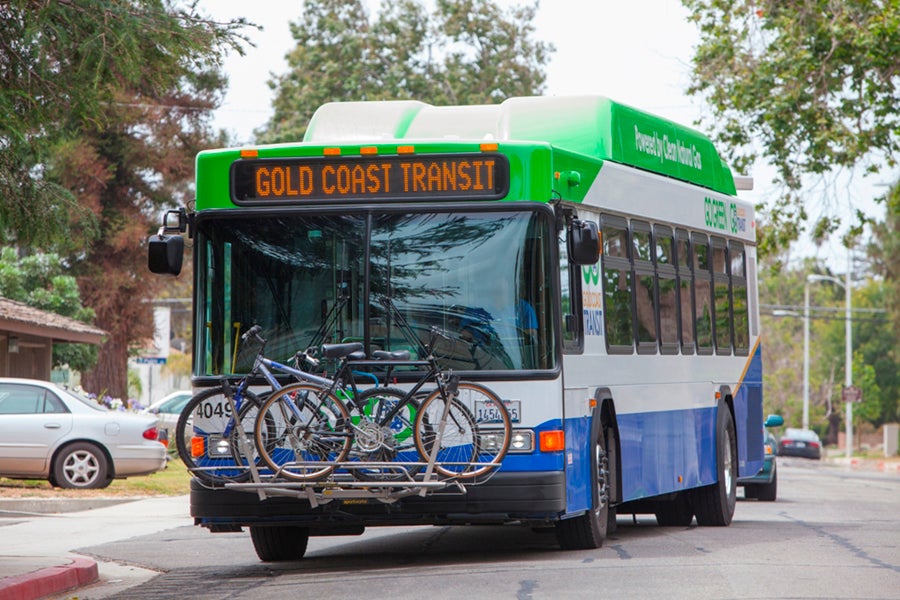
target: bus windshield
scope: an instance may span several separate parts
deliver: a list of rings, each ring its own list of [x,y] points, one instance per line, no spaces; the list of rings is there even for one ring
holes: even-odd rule
[[[195,375],[247,372],[253,359],[236,348],[241,332],[258,323],[268,341],[266,355],[283,361],[299,350],[324,343],[360,341],[370,350],[411,350],[413,358],[421,357],[423,343],[429,342],[433,325],[448,333],[449,339],[437,338],[434,348],[442,367],[466,371],[547,370],[556,367],[557,355],[551,322],[553,311],[550,260],[555,237],[548,210],[521,209],[480,212],[371,212],[251,214],[206,216],[197,221],[196,245],[198,342],[195,352]]]

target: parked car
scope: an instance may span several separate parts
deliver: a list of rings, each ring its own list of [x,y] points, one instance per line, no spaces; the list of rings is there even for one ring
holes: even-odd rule
[[[755,475],[738,479],[738,485],[743,486],[745,498],[755,498],[761,501],[775,501],[777,496],[777,465],[776,461],[777,451],[777,443],[774,436],[766,428],[764,432],[765,440],[764,445],[765,451],[764,464],[761,470]],[[782,426],[784,421],[780,415],[770,415],[764,424],[765,428]]]
[[[155,415],[158,420],[160,429],[165,431],[164,437],[170,440],[174,439],[173,436],[180,414],[193,395],[191,391],[177,391],[169,394],[155,402],[141,412],[148,414]]]
[[[788,428],[780,439],[778,447],[778,454],[784,456],[796,456],[817,459],[821,459],[821,442],[819,437],[814,431],[807,429],[800,429]]]
[[[75,394],[52,383],[28,379],[0,378],[0,476],[19,479],[48,479],[52,485],[65,488],[97,489],[107,487],[113,479],[149,474],[165,468],[166,463],[166,448],[158,442],[157,420],[152,416],[109,410],[92,400]]]

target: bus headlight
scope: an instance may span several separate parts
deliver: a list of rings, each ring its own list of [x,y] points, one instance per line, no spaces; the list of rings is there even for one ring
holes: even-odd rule
[[[209,435],[207,439],[207,453],[210,458],[228,458],[232,457],[230,442],[220,435]]]
[[[510,442],[508,450],[509,453],[525,453],[532,452],[534,448],[534,435],[533,431],[525,429],[518,429],[511,432]],[[497,448],[502,441],[502,434],[488,434],[495,439],[493,443],[496,444],[491,448]]]
[[[508,453],[527,453],[533,451],[534,447],[534,433],[530,430],[522,429],[520,430],[512,430],[509,443]],[[501,432],[482,431],[481,436],[481,444],[487,451],[495,451],[499,449],[503,441],[503,436]]]

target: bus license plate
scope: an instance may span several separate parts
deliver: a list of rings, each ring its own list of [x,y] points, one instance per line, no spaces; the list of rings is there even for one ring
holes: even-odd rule
[[[499,409],[494,402],[488,401],[475,401],[476,420],[480,423],[499,423],[501,420]],[[504,400],[503,402],[509,414],[512,423],[516,423],[520,422],[521,400]]]

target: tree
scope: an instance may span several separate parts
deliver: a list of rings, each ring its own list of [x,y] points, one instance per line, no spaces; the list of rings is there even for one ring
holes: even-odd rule
[[[101,126],[108,120],[110,108],[130,99],[121,95],[123,89],[137,90],[149,97],[168,88],[188,70],[198,72],[218,62],[227,48],[240,49],[239,29],[247,24],[243,19],[217,24],[198,15],[193,4],[187,8],[175,8],[172,0],[65,0],[49,3],[42,0],[12,0],[0,4],[0,240],[45,247],[70,238],[69,231],[76,231],[79,239],[89,240],[99,234],[90,206],[80,202],[79,191],[58,184],[45,167],[56,149],[83,125]],[[91,158],[81,156],[86,164]]]
[[[88,323],[92,323],[95,315],[92,309],[85,307],[82,303],[76,279],[63,273],[59,257],[55,254],[35,254],[19,259],[14,248],[6,247],[0,250],[0,296],[21,302],[33,307]],[[97,348],[89,344],[59,343],[53,345],[53,367],[68,365],[75,370],[82,371],[93,367],[97,357]]]
[[[273,117],[257,135],[262,142],[296,141],[302,138],[309,120],[316,108],[327,101],[414,99],[438,105],[496,103],[510,96],[538,94],[542,91],[545,78],[542,70],[554,49],[552,45],[532,40],[534,29],[532,23],[538,4],[513,8],[505,13],[491,1],[459,0],[437,0],[434,10],[430,15],[420,0],[403,0],[383,4],[383,10],[374,20],[370,19],[361,0],[306,0],[300,20],[291,24],[291,32],[298,45],[287,54],[288,72],[273,78],[268,84],[276,91]]]
[[[723,142],[728,156],[739,170],[745,169],[761,155],[774,165],[786,193],[768,212],[773,226],[763,244],[765,250],[795,239],[809,215],[799,193],[805,175],[821,176],[842,168],[864,167],[868,173],[895,166],[900,148],[900,96],[896,92],[900,79],[897,58],[900,53],[900,3],[896,0],[860,0],[848,3],[820,0],[682,0],[700,29],[701,39],[694,56],[692,80],[688,93],[705,97],[713,113],[706,124],[716,138]],[[813,226],[818,240],[837,229],[838,218],[825,213]],[[856,230],[870,217],[859,212]]]
[[[63,0],[49,3],[38,0],[15,0],[0,6],[0,156],[9,157],[0,163],[0,235],[22,246],[54,246],[77,276],[85,302],[96,311],[98,325],[110,333],[107,343],[101,347],[96,368],[83,376],[84,385],[120,397],[127,396],[127,358],[130,348],[152,334],[150,304],[154,279],[147,277],[145,251],[141,243],[153,228],[160,206],[184,205],[190,189],[195,151],[214,143],[209,118],[220,100],[225,81],[218,68],[221,57],[228,48],[240,50],[242,20],[218,24],[197,14],[194,3],[184,9],[172,0]]]

